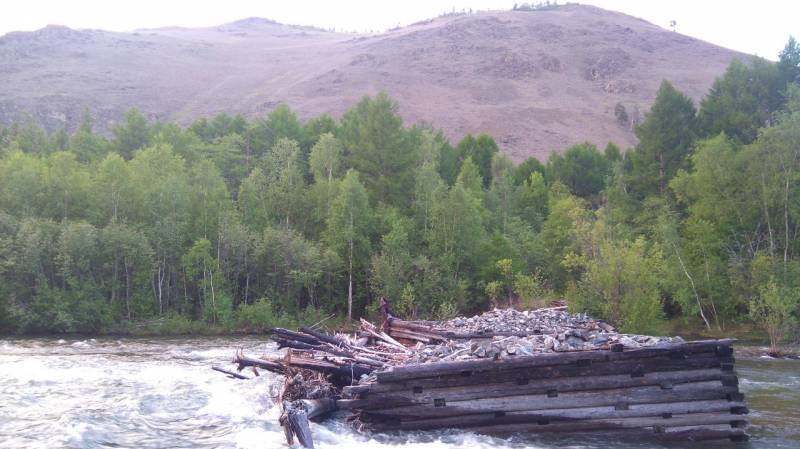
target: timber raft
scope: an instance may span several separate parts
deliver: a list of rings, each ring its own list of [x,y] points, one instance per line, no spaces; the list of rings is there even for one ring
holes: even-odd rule
[[[298,332],[275,328],[271,335],[281,348],[289,348],[284,358],[268,359],[249,357],[239,352],[234,360],[239,370],[260,368],[283,374],[285,381],[279,400],[282,411],[281,419],[289,444],[296,438],[305,447],[314,447],[307,419],[320,420],[336,410],[344,410],[348,420],[358,430],[376,432],[414,430],[455,429],[497,435],[524,433],[612,433],[616,436],[660,440],[716,440],[747,441],[747,407],[738,387],[732,339],[695,341],[652,338],[651,344],[634,346],[636,341],[601,321],[585,320],[578,330],[597,329],[584,344],[567,346],[568,332],[550,336],[547,329],[530,332],[457,332],[436,322],[403,321],[386,314],[380,328],[363,320],[359,333],[353,337],[329,334],[305,327]],[[507,342],[500,353],[484,350],[489,342]],[[527,341],[545,341],[533,352],[519,345]],[[419,361],[425,351],[437,354],[432,361]],[[447,357],[440,357],[441,348],[454,351]]]

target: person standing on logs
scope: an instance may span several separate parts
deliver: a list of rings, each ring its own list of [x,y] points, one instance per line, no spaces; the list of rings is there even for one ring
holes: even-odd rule
[[[379,300],[379,311],[381,318],[381,324],[380,329],[384,331],[389,323],[389,319],[394,317],[393,313],[390,309],[390,305],[389,301],[382,295]]]

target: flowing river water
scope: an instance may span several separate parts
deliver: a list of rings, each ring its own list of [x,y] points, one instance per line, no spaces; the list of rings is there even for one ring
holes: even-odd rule
[[[136,339],[0,339],[0,448],[286,448],[283,432],[277,423],[277,408],[273,406],[269,393],[276,389],[277,377],[264,371],[261,377],[246,381],[234,380],[209,369],[212,364],[229,368],[235,348],[244,348],[247,353],[275,353],[275,347],[264,338],[248,337],[220,338]],[[740,447],[745,448],[800,448],[800,362],[740,356],[737,361],[740,383],[751,411],[751,441],[747,443],[680,443],[667,446],[645,441],[619,441],[609,437],[551,437],[519,436],[501,439],[460,431],[447,431],[365,435],[353,431],[339,418],[311,425],[317,448],[386,448],[409,445],[415,448],[674,448]]]

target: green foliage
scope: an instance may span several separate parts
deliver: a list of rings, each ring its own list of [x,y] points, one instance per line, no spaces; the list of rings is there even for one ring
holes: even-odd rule
[[[659,274],[662,269],[663,257],[658,250],[648,250],[645,240],[640,238],[633,242],[601,240],[596,251],[589,257],[583,258],[585,273],[570,299],[570,306],[573,310],[586,311],[615,323],[625,332],[655,332],[662,317],[659,287]]]
[[[516,166],[513,176],[514,184],[518,186],[528,181],[533,173],[539,173],[543,178],[545,174],[545,167],[539,160],[534,157],[529,157]]]
[[[598,194],[605,186],[610,167],[609,160],[591,144],[585,143],[570,147],[564,154],[553,152],[547,162],[546,174],[550,183],[558,181],[567,186],[572,194],[583,198],[587,198]]]
[[[428,125],[403,126],[395,102],[383,94],[363,99],[338,121],[326,115],[303,122],[284,104],[255,122],[224,114],[195,121],[187,130],[168,122],[150,123],[134,109],[113,129],[110,141],[93,133],[90,113],[71,136],[62,130],[48,134],[27,119],[0,132],[0,332],[61,332],[208,333],[243,328],[253,331],[324,321],[329,325],[373,311],[378,297],[387,297],[397,313],[410,318],[446,318],[496,305],[531,308],[566,296],[572,309],[589,311],[629,331],[655,331],[664,316],[723,329],[747,321],[768,331],[775,345],[797,325],[800,254],[800,88],[791,83],[781,91],[780,111],[770,101],[776,72],[783,81],[793,77],[797,44],[790,41],[777,67],[734,65],[701,105],[701,118],[711,131],[698,126],[692,102],[665,82],[638,133],[640,144],[625,155],[611,143],[602,152],[586,143],[551,157],[546,168],[534,158],[515,166],[488,135],[467,136],[455,147]]]
[[[793,36],[790,36],[789,40],[779,55],[778,69],[781,73],[782,81],[785,83],[800,83],[800,46]]]
[[[688,156],[696,136],[696,126],[695,110],[691,99],[675,89],[669,82],[663,80],[655,101],[644,121],[635,131],[640,143],[630,155],[632,166],[627,182],[639,200],[653,194],[663,195],[669,181],[681,168],[685,168]]]
[[[343,179],[338,195],[334,200],[328,217],[326,238],[331,247],[347,264],[348,279],[347,286],[347,313],[348,319],[352,319],[354,300],[354,282],[364,277],[365,266],[368,259],[371,247],[370,241],[372,220],[372,211],[369,205],[365,187],[360,182],[358,173],[351,169]],[[359,303],[355,305],[362,308],[366,292],[360,294],[356,292]]]
[[[781,92],[784,88],[787,80],[783,79],[779,67],[773,63],[754,56],[750,65],[746,65],[738,60],[734,60],[729,66],[724,75],[716,80],[709,93],[701,103],[698,119],[704,136],[713,136],[723,132],[730,137],[742,143],[751,143],[756,139],[759,129],[769,121],[773,113],[780,109],[782,102]],[[783,66],[787,72],[783,76],[791,76],[788,62]]]
[[[782,342],[794,318],[792,314],[800,304],[800,290],[788,288],[772,278],[758,289],[758,294],[753,297],[749,304],[749,313],[754,322],[768,333],[770,340],[770,352],[776,355],[780,354],[779,346]]]
[[[329,184],[334,179],[340,177],[342,165],[342,146],[338,139],[331,133],[321,134],[316,143],[312,148],[310,158],[310,165],[312,174],[317,182],[327,181]]]
[[[396,102],[382,92],[373,98],[365,97],[354,107],[344,114],[341,124],[341,138],[345,149],[348,165],[363,175],[363,183],[369,193],[370,200],[373,205],[382,204],[405,208],[411,205],[408,193],[413,190],[414,168],[418,159],[417,142],[414,133],[409,133],[404,130]]]
[[[542,228],[540,238],[545,251],[546,264],[543,268],[547,278],[551,280],[558,289],[566,286],[569,276],[568,271],[562,262],[568,254],[577,252],[576,227],[578,223],[587,221],[587,213],[582,202],[573,196],[568,196],[554,200],[550,207],[550,212]]]
[[[133,108],[126,113],[123,121],[112,128],[112,132],[114,136],[112,144],[115,151],[128,160],[133,157],[134,152],[149,145],[151,137],[151,132],[145,118],[138,109]]]
[[[469,133],[457,145],[455,151],[458,159],[463,164],[469,157],[476,166],[482,180],[483,187],[486,188],[490,186],[492,181],[492,174],[491,170],[493,157],[499,150],[497,145],[492,137],[485,134],[479,134],[476,138]]]

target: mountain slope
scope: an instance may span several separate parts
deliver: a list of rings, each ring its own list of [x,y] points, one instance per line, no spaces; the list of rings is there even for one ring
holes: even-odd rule
[[[569,5],[531,12],[490,12],[442,17],[376,35],[341,34],[308,27],[295,27],[255,18],[210,28],[169,28],[120,33],[51,26],[35,32],[12,32],[0,38],[0,123],[7,124],[27,112],[49,128],[75,127],[85,106],[96,114],[98,128],[107,129],[134,105],[154,119],[174,119],[184,123],[222,111],[257,116],[286,101],[303,119],[326,112],[339,116],[362,96],[384,90],[400,102],[400,111],[407,123],[426,121],[443,130],[455,141],[466,133],[488,132],[516,160],[532,155],[542,158],[571,144],[588,140],[601,146],[611,140],[624,148],[636,144],[631,125],[648,109],[663,78],[698,101],[731,60],[748,56],[666,30],[633,17],[588,6]],[[620,103],[630,119],[622,124],[614,113]]]

